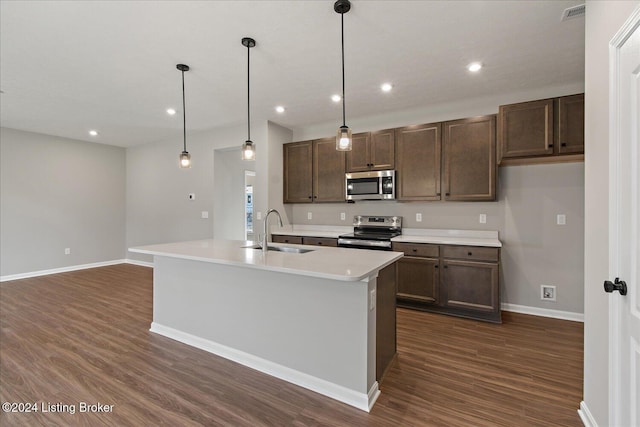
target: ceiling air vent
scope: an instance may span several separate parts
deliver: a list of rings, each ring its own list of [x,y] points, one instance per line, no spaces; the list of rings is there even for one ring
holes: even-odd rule
[[[578,5],[565,9],[563,12],[561,19],[561,21],[565,21],[576,18],[585,16],[585,10],[586,12],[585,4],[580,4],[582,5]]]

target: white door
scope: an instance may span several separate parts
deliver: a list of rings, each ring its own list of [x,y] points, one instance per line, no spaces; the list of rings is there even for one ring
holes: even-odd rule
[[[637,8],[629,19],[610,43],[610,182],[610,252],[610,274],[609,283],[605,283],[605,288],[612,292],[609,297],[609,316],[610,334],[609,381],[610,426],[640,426],[640,229],[640,147],[640,8]],[[626,296],[622,293],[623,281],[626,285]],[[615,284],[614,278],[619,278]]]

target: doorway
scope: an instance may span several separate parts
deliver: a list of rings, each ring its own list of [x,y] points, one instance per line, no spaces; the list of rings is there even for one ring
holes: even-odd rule
[[[246,240],[254,240],[253,203],[253,192],[255,187],[254,183],[255,179],[255,171],[245,170],[244,174],[245,174],[244,192],[245,196],[245,236]]]

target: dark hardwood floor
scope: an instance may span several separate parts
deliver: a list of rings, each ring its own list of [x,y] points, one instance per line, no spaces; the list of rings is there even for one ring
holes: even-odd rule
[[[152,269],[124,264],[9,282],[0,283],[0,402],[36,403],[37,413],[0,413],[1,426],[74,425],[99,426],[198,426],[582,426],[576,411],[582,398],[583,328],[580,323],[503,312],[503,324],[497,325],[398,308],[398,357],[381,384],[382,394],[370,414],[301,388],[148,331],[152,317]],[[80,413],[80,403],[113,405],[111,413]],[[76,413],[50,411],[75,405]]]

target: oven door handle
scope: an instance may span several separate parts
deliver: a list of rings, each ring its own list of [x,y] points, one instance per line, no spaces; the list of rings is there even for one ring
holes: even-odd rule
[[[366,240],[352,239],[338,238],[338,245],[346,245],[361,246],[382,247],[387,248],[391,247],[391,241],[374,241]]]

